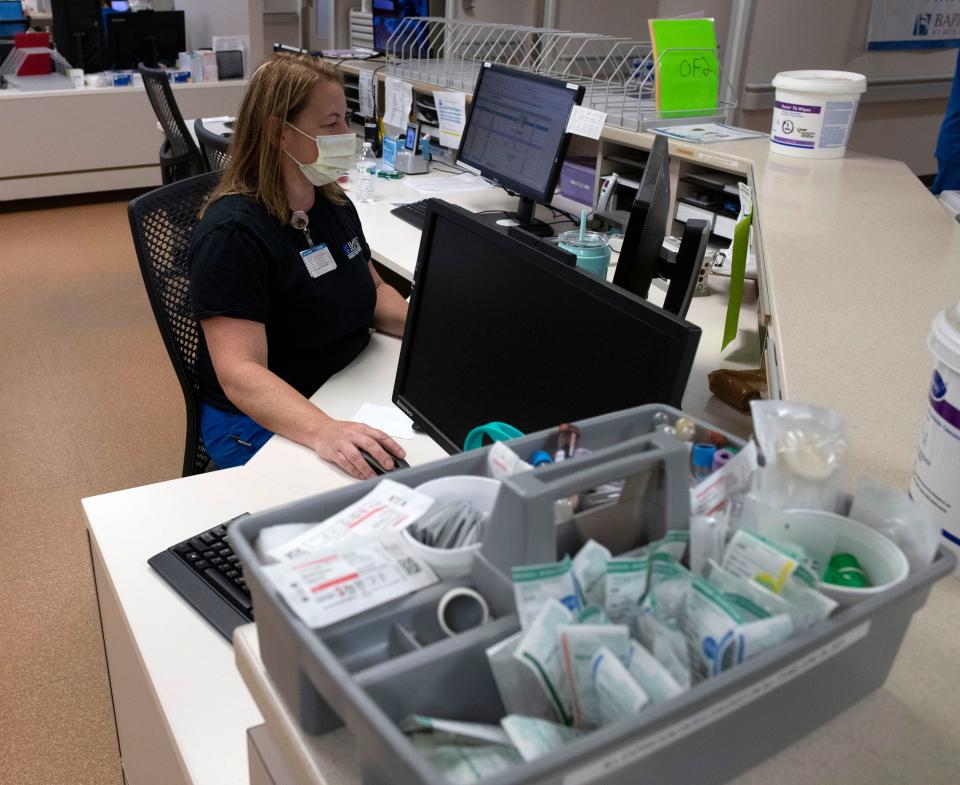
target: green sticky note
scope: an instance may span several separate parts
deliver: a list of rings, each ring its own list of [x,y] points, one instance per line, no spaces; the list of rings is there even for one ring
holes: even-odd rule
[[[713,19],[650,19],[649,24],[655,67],[657,110],[663,113],[672,112],[676,116],[693,116],[716,111],[718,104],[719,68]]]
[[[729,295],[722,346],[723,350],[737,336],[738,325],[745,275],[747,251],[749,242],[749,234],[752,221],[752,212],[740,220],[735,226],[733,243]]]

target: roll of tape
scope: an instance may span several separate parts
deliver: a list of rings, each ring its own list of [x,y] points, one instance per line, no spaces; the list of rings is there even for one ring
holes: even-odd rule
[[[437,618],[440,627],[447,636],[452,637],[467,630],[484,625],[490,620],[489,606],[484,598],[475,590],[465,587],[458,587],[450,590],[442,597],[437,607]]]

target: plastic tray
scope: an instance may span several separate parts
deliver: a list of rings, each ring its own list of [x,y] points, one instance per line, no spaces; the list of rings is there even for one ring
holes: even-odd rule
[[[370,480],[239,520],[229,535],[253,594],[261,654],[271,679],[307,733],[323,733],[345,723],[356,737],[365,782],[404,785],[445,783],[442,774],[425,760],[395,724],[411,713],[496,724],[505,713],[487,663],[485,649],[519,630],[509,576],[510,566],[556,560],[594,535],[618,554],[663,536],[667,529],[686,528],[689,516],[688,467],[686,446],[650,430],[654,412],[682,413],[665,406],[645,406],[580,422],[581,443],[594,451],[591,455],[506,478],[485,541],[469,577],[436,585],[321,630],[310,630],[293,615],[262,573],[253,545],[261,528],[281,523],[324,519],[367,493],[378,480]],[[913,613],[922,606],[934,581],[952,571],[956,558],[941,549],[933,565],[887,592],[845,611],[771,651],[699,685],[670,703],[647,710],[634,718],[594,732],[552,754],[488,780],[492,785],[609,783],[663,785],[722,782],[780,750],[883,684]],[[487,598],[493,621],[452,638],[443,637],[434,618],[437,599],[453,584],[471,585]],[[606,481],[631,477],[613,516],[609,508],[589,511],[560,526],[554,520],[554,501]],[[448,474],[485,474],[486,448],[393,474],[391,478],[412,486]],[[554,432],[545,431],[509,442],[522,457],[542,446]]]

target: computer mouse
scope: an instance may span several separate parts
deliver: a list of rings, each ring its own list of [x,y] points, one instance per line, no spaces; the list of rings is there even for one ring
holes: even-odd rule
[[[375,473],[375,474],[380,475],[401,469],[409,468],[409,464],[404,460],[391,455],[394,464],[394,468],[389,470],[386,469],[371,455],[367,451],[360,449],[360,455]]]

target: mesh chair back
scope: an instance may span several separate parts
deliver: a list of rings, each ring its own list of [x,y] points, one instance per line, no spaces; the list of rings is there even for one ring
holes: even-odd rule
[[[194,124],[194,129],[207,166],[210,171],[217,171],[225,168],[230,159],[229,146],[229,139],[210,131],[203,125],[202,119],[197,118]]]
[[[165,136],[165,144],[161,147],[160,161],[163,172],[163,183],[168,183],[207,171],[203,158],[197,145],[191,137],[177,105],[165,70],[151,68],[141,65],[138,70],[142,77],[146,92]]]
[[[199,210],[218,180],[220,173],[215,171],[158,188],[131,201],[128,207],[128,217],[143,279],[156,321],[183,392],[186,408],[186,435],[182,476],[187,476],[203,472],[211,461],[199,433],[199,381],[197,369],[199,326],[192,314],[189,296],[189,250]]]

